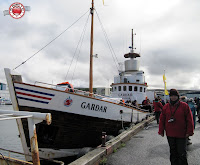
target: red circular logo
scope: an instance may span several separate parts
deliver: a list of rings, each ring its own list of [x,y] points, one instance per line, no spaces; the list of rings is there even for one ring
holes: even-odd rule
[[[73,101],[70,97],[69,95],[69,99],[68,97],[64,102],[64,106],[68,107],[71,106],[71,105]]]
[[[16,2],[12,4],[11,5],[9,8],[9,12],[10,16],[16,19],[18,19],[24,16],[25,12],[25,8],[24,7],[21,3],[17,2]]]

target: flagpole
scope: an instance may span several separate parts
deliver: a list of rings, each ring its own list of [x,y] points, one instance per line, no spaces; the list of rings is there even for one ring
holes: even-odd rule
[[[164,100],[166,104],[166,100],[165,89],[165,85],[166,81],[165,83],[166,80],[164,80]],[[165,76],[165,69],[164,71],[164,78]]]

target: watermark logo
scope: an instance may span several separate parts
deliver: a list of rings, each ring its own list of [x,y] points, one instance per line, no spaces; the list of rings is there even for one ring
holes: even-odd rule
[[[69,99],[68,97],[64,102],[64,106],[68,107],[71,106],[73,101],[70,97],[69,95]]]
[[[11,5],[9,8],[9,12],[10,16],[16,19],[18,19],[24,16],[25,12],[25,8],[24,7],[21,3],[17,2],[16,2],[12,4]]]
[[[31,11],[30,6],[24,6],[20,3],[18,2],[14,2],[16,3],[11,4],[9,8],[9,10],[5,10],[3,11],[4,15],[4,16],[9,15],[13,18],[16,19],[18,19],[24,16],[25,12],[26,11],[30,11],[30,9]]]

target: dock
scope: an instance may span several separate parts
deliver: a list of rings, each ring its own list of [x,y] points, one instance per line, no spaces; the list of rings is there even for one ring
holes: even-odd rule
[[[151,117],[146,120],[134,126],[128,130],[111,140],[107,142],[105,147],[100,146],[96,149],[88,153],[82,157],[71,163],[70,165],[100,165],[98,164],[105,165],[170,165],[170,161],[169,156],[170,156],[168,143],[166,136],[162,137],[158,134],[158,130],[159,126],[154,119],[154,117]],[[192,144],[187,146],[187,150],[188,162],[189,165],[200,165],[200,132],[199,134],[200,127],[200,123],[197,122],[195,130],[194,135],[190,137]]]
[[[169,158],[170,154],[169,152],[169,148],[166,136],[162,138],[158,133],[158,125],[155,120],[154,116],[150,116],[150,117],[140,123],[136,124],[129,128],[113,139],[107,142],[106,142],[104,146],[100,145],[95,149],[71,163],[69,165],[100,165],[98,164],[105,165],[163,165],[170,165],[170,161]],[[188,165],[200,165],[200,133],[199,134],[200,127],[200,123],[197,122],[195,132],[194,130],[194,135],[190,137],[192,144],[187,146],[188,158]],[[22,162],[21,164],[27,164]]]
[[[143,128],[140,132],[135,135],[126,143],[124,147],[112,154],[107,158],[106,165],[170,165],[170,161],[169,158],[170,154],[169,152],[169,148],[166,136],[164,137],[159,136],[157,132],[158,132],[158,125],[155,120],[147,126]],[[194,135],[190,137],[192,144],[187,146],[188,164],[191,165],[199,165],[200,163],[200,132],[199,134],[200,127],[200,123],[197,122],[196,125],[195,132],[194,130]]]

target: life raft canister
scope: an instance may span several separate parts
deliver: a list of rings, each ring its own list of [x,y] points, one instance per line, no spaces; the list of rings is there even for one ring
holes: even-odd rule
[[[74,90],[73,85],[68,82],[63,82],[56,85],[63,86],[67,86],[67,89],[66,87],[65,91],[74,92]]]

